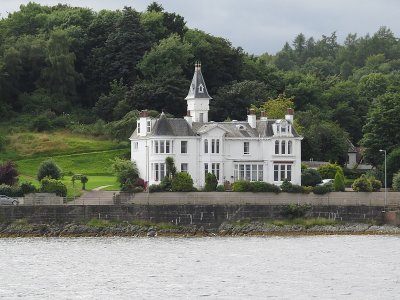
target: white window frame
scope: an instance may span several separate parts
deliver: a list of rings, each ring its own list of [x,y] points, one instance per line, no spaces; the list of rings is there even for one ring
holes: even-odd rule
[[[263,181],[264,173],[264,168],[263,164],[249,163],[237,163],[239,164],[234,164],[234,180],[260,181]]]
[[[245,141],[243,144],[243,154],[245,155],[249,155],[250,153],[250,143],[249,141]]]
[[[188,163],[181,163],[181,172],[185,172],[188,173]]]

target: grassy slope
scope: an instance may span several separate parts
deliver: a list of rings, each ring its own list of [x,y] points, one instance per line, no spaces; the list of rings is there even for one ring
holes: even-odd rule
[[[41,161],[51,158],[58,164],[65,174],[63,180],[68,189],[68,195],[71,196],[75,193],[79,193],[81,188],[81,183],[77,182],[74,189],[72,186],[71,175],[76,174],[84,174],[88,176],[89,180],[86,186],[87,190],[102,186],[111,185],[107,190],[118,190],[119,188],[115,176],[112,175],[110,168],[111,160],[116,157],[126,155],[129,151],[129,147],[127,143],[118,143],[111,141],[98,139],[91,137],[74,134],[63,131],[48,133],[12,133],[7,136],[8,141],[6,149],[0,153],[0,160],[12,160],[16,162],[20,176],[20,182],[27,181],[33,182],[36,186],[40,186],[36,179],[36,174]]]

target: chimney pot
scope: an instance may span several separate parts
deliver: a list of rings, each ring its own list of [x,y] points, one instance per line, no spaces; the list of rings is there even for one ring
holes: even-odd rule
[[[287,114],[290,115],[294,115],[294,111],[293,108],[288,108],[287,110]]]

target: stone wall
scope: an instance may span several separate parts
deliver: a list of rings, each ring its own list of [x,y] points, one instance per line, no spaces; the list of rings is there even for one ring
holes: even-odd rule
[[[186,204],[199,205],[242,205],[246,204],[261,205],[274,205],[301,204],[308,204],[320,206],[356,206],[360,205],[373,206],[384,206],[384,192],[375,192],[371,193],[357,192],[334,192],[321,195],[316,195],[312,193],[308,194],[299,194],[281,193],[277,194],[271,193],[250,193],[222,192],[201,192],[179,193],[170,192],[166,193],[137,193],[127,202],[137,204],[166,205],[182,205]],[[400,192],[387,192],[387,206],[396,207],[400,206]]]
[[[93,218],[107,220],[118,220],[123,221],[144,220],[156,223],[171,223],[177,225],[188,225],[192,224],[201,225],[210,228],[216,228],[222,223],[226,221],[235,221],[244,220],[261,221],[269,219],[278,219],[283,218],[286,205],[256,205],[252,204],[242,205],[152,205],[131,204],[133,205],[78,205],[18,206],[0,206],[0,221],[5,222],[9,222],[20,219],[24,219],[29,222],[38,223],[63,222],[76,222],[88,220]],[[344,221],[361,222],[374,220],[379,223],[383,220],[382,206],[353,206],[317,205],[311,207],[307,214],[308,217],[321,217]]]

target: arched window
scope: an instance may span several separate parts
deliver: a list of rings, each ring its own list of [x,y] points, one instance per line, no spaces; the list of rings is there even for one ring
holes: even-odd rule
[[[203,93],[204,92],[204,88],[202,84],[200,84],[198,88],[199,93]]]
[[[288,141],[288,154],[292,154],[292,141]]]
[[[282,141],[281,144],[281,154],[285,154],[286,152],[286,141]]]
[[[279,142],[277,139],[275,142],[275,154],[279,154]]]

